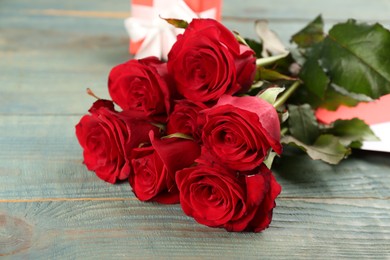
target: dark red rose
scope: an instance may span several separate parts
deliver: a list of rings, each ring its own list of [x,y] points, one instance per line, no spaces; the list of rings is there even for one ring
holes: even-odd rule
[[[115,109],[114,103],[112,101],[103,99],[98,99],[98,100],[94,102],[90,109],[88,111],[89,113],[94,114],[98,114],[99,109],[101,108],[105,109],[109,111],[116,112]]]
[[[167,71],[166,63],[162,62],[155,57],[149,57],[138,60],[131,60],[125,63],[115,66],[110,72],[108,84],[109,92],[113,101],[117,104],[124,110],[132,110],[145,112],[148,117],[159,117],[165,119],[171,108],[171,99],[174,95]]]
[[[198,116],[200,111],[209,108],[202,103],[198,102],[194,102],[187,100],[179,100],[176,104],[173,111],[169,117],[167,128],[167,134],[182,133],[191,136],[197,139],[199,138]]]
[[[194,141],[185,139],[177,138],[156,139],[151,131],[150,136],[152,146],[134,149],[132,155],[132,164],[133,170],[129,180],[135,194],[141,201],[154,201],[167,204],[179,203],[179,192],[175,180],[175,176],[177,171],[192,165],[200,153],[200,147]]]
[[[173,46],[168,56],[168,70],[173,75],[178,91],[189,100],[202,102],[215,101],[224,94],[230,95],[248,90],[252,83],[254,78],[256,69],[254,52],[249,48],[239,44],[234,35],[225,27],[217,21],[210,19],[194,19],[188,26],[183,34],[178,36],[177,41]]]
[[[220,99],[216,105],[209,109],[203,110],[200,114],[200,121],[202,132],[202,139],[204,146],[202,153],[205,159],[218,162],[234,170],[241,171],[249,171],[255,169],[263,162],[271,148],[277,153],[281,155],[282,149],[280,142],[280,124],[277,113],[273,106],[258,97],[234,97],[226,95]]]
[[[238,84],[243,88],[240,92],[246,92],[250,87],[253,83],[254,78],[256,73],[256,58],[253,56],[255,55],[252,49],[251,49],[245,45],[240,44],[240,56],[235,60],[237,75],[237,80]]]
[[[180,193],[180,202],[183,210],[187,215],[192,217],[199,223],[212,227],[222,227],[229,231],[250,231],[259,232],[268,227],[272,219],[272,213],[275,206],[275,200],[281,191],[281,186],[277,183],[270,170],[263,165],[259,169],[258,173],[252,176],[237,174],[237,173],[217,164],[212,165],[200,161],[198,165],[194,167],[184,169],[177,172],[176,180]]]
[[[76,135],[80,144],[83,149],[84,162],[88,169],[95,172],[99,178],[110,183],[114,183],[120,180],[127,179],[130,173],[130,163],[129,158],[131,150],[135,147],[144,142],[149,142],[148,132],[151,130],[158,132],[157,127],[153,126],[145,120],[145,115],[138,112],[115,112],[112,101],[102,100],[98,100],[93,105],[89,111],[92,114],[83,116],[80,121],[76,126]]]

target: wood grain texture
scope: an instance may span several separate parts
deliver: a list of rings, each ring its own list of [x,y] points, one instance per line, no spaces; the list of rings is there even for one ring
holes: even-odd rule
[[[0,8],[0,257],[7,259],[107,259],[170,258],[211,259],[219,258],[244,259],[343,259],[347,258],[370,259],[390,259],[390,154],[356,151],[351,158],[336,166],[309,160],[306,156],[290,151],[275,163],[275,174],[283,189],[274,212],[274,221],[264,233],[233,233],[201,226],[182,213],[179,205],[169,206],[139,202],[132,193],[128,184],[110,185],[100,180],[82,164],[82,152],[74,135],[74,126],[94,100],[85,94],[85,87],[91,87],[99,97],[108,98],[106,86],[108,73],[112,66],[128,59],[127,46],[128,41],[122,19],[129,8],[129,0],[97,1],[1,0]],[[231,29],[235,29],[245,36],[254,37],[253,23],[255,19],[269,19],[271,28],[279,33],[284,42],[288,43],[289,37],[321,12],[328,28],[334,23],[352,17],[364,21],[380,21],[390,28],[390,2],[382,0],[368,2],[364,0],[328,1],[313,1],[299,0],[289,3],[282,1],[249,0],[245,1],[224,0],[223,21]]]
[[[22,252],[31,248],[32,226],[27,223],[19,218],[11,217],[3,213],[0,213],[0,226],[2,230],[0,238],[0,256],[4,256],[18,254]]]
[[[17,257],[69,259],[104,259],[113,257],[122,259],[146,257],[213,258],[220,256],[231,258],[281,258],[285,257],[306,259],[359,257],[384,258],[390,253],[388,243],[390,236],[390,204],[382,200],[300,200],[282,199],[277,201],[278,205],[274,212],[274,220],[270,228],[262,234],[244,233],[230,233],[220,229],[214,229],[202,226],[183,214],[179,206],[166,206],[148,203],[142,203],[136,200],[112,201],[55,202],[13,203],[0,203],[0,212],[9,218],[14,218],[34,227],[31,234],[33,242],[28,250],[15,253]],[[15,234],[10,230],[5,230],[12,233],[3,236],[10,237]]]

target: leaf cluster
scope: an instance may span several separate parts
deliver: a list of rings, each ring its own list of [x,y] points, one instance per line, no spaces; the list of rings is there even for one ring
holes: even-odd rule
[[[272,61],[272,57],[259,57],[257,69],[256,82],[250,93],[269,98],[269,93],[279,95],[283,102],[273,99],[282,119],[282,140],[284,144],[298,147],[304,151],[313,159],[319,159],[332,164],[337,164],[351,153],[351,148],[359,148],[365,140],[377,140],[367,123],[357,118],[346,120],[338,120],[329,125],[323,124],[316,119],[315,112],[317,108],[322,107],[332,110],[336,109],[341,105],[353,106],[361,102],[367,102],[386,94],[390,93],[390,32],[378,23],[371,25],[351,20],[334,25],[326,35],[324,31],[324,23],[322,17],[318,16],[304,28],[291,37],[291,41],[295,46],[289,50],[289,54],[281,55]],[[245,39],[255,51],[257,55],[264,52],[261,43],[256,44],[252,41]],[[300,86],[292,91],[288,90],[298,82]]]

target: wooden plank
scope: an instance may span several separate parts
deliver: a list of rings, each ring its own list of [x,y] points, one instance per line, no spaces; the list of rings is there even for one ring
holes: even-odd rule
[[[320,0],[313,0],[308,3],[306,0],[297,0],[292,3],[288,3],[283,0],[265,1],[267,0],[249,0],[243,1],[238,4],[236,0],[223,0],[223,15],[229,17],[238,17],[256,19],[262,18],[265,19],[275,20],[284,19],[288,20],[295,19],[312,19],[320,13],[332,20],[346,19],[346,16],[353,18],[367,20],[389,20],[390,4],[385,0],[372,0],[368,6],[366,0],[343,0],[345,1],[330,0],[325,2]],[[104,2],[98,2],[91,0],[87,0],[81,1],[73,0],[53,2],[49,0],[37,0],[33,1],[23,0],[14,1],[10,0],[3,0],[0,4],[1,10],[24,12],[27,10],[69,10],[92,11],[106,11],[123,13],[130,9],[130,1],[126,1],[118,0],[110,3]],[[112,15],[116,18],[116,15]]]
[[[324,1],[318,0],[296,0],[293,2],[287,2],[283,0],[265,1],[267,0],[251,0],[241,1],[238,5],[237,1],[231,0],[224,0],[223,15],[243,18],[248,19],[267,19],[271,21],[305,21],[314,19],[317,15],[322,14],[324,18],[333,21],[343,21],[349,18],[372,21],[389,21],[390,17],[388,15],[390,11],[390,6],[388,1],[384,0],[379,0],[371,1],[369,5],[363,0],[345,0],[341,1],[333,0]]]
[[[90,86],[101,98],[109,98],[107,87],[107,80],[110,69],[115,65],[125,61],[129,58],[127,51],[127,39],[120,39],[112,40],[106,37],[98,37],[84,38],[80,36],[68,41],[64,50],[64,43],[58,40],[50,46],[48,42],[34,49],[28,48],[27,44],[16,43],[23,37],[21,32],[13,41],[12,49],[2,53],[0,49],[0,86],[0,113],[7,114],[11,113],[20,114],[65,114],[84,113],[94,100],[85,94],[85,89]],[[27,39],[35,42],[46,34],[44,30]],[[65,41],[66,34],[56,34],[60,38]]]
[[[0,184],[0,200],[20,199],[61,198],[126,198],[133,195],[127,183],[114,186],[99,180],[92,172],[88,172],[82,162],[82,152],[74,133],[74,126],[79,120],[81,116],[0,116],[0,175],[2,180]],[[390,198],[390,155],[377,153],[361,152],[336,166],[310,160],[304,154],[291,156],[287,153],[283,159],[276,162],[274,169],[278,180],[284,188],[281,197],[308,198],[312,197],[317,198],[353,197]]]
[[[76,202],[62,201],[26,203],[0,203],[0,221],[4,227],[0,239],[0,255],[20,258],[43,259],[68,259],[79,258],[96,259],[117,258],[121,259],[136,258],[172,258],[194,258],[227,256],[232,259],[243,258],[293,258],[312,259],[316,257],[337,259],[350,257],[359,258],[387,258],[390,253],[388,241],[390,237],[390,205],[388,200],[333,199],[329,200],[294,200],[284,199],[278,201],[271,227],[261,234],[245,233],[230,233],[220,229],[214,229],[199,225],[192,219],[184,215],[178,205],[170,206],[142,203],[134,200],[112,201],[81,201]]]
[[[130,1],[115,0],[109,2],[103,1],[85,0],[81,1],[73,0],[62,1],[40,0],[36,0],[32,1],[26,0],[2,0],[0,3],[0,10],[10,10],[15,11],[22,12],[26,10],[53,10],[57,9],[68,10],[81,10],[86,11],[90,10],[101,11],[125,12],[130,10]]]

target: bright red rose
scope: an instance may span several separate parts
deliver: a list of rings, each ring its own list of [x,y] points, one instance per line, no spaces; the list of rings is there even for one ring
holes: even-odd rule
[[[188,26],[183,34],[178,36],[177,41],[173,46],[168,56],[168,70],[173,75],[178,91],[189,100],[202,102],[215,101],[224,94],[230,95],[248,90],[252,83],[254,78],[256,69],[254,52],[249,48],[239,44],[234,35],[225,27],[217,21],[210,19],[194,19]]]
[[[76,135],[80,144],[83,149],[84,162],[88,169],[95,172],[99,178],[110,183],[114,183],[118,181],[127,179],[130,173],[130,163],[129,158],[131,150],[139,145],[140,143],[149,142],[148,132],[151,130],[158,132],[158,128],[152,125],[145,120],[145,115],[137,112],[115,112],[112,101],[102,100],[98,100],[93,105],[89,111],[92,114],[83,116],[80,121],[76,126]]]
[[[198,102],[194,102],[187,100],[179,100],[176,104],[173,111],[169,117],[167,127],[167,134],[182,133],[193,137],[197,139],[199,138],[199,133],[198,120],[199,112],[204,109],[207,109],[208,107],[202,103]]]
[[[282,147],[280,143],[280,124],[277,113],[273,106],[258,97],[234,97],[226,95],[220,99],[216,105],[209,109],[203,110],[200,114],[200,123],[202,131],[202,139],[204,146],[202,152],[202,156],[209,161],[215,161],[237,171],[250,171],[256,168],[263,162],[271,148],[280,155],[282,151]]]
[[[114,102],[120,106],[124,110],[132,110],[145,112],[148,117],[159,118],[164,121],[171,108],[171,99],[175,94],[167,72],[167,64],[162,62],[155,57],[149,57],[138,60],[131,60],[125,63],[118,65],[111,70],[109,77],[108,86],[110,95]]]
[[[199,223],[212,227],[222,227],[229,231],[250,231],[259,232],[268,227],[272,219],[272,213],[275,206],[275,200],[281,191],[281,186],[277,183],[270,170],[263,165],[259,169],[258,173],[250,176],[238,174],[234,171],[229,170],[225,167],[215,164],[211,165],[200,161],[197,166],[177,171],[176,180],[180,193],[180,202],[183,210],[187,215],[192,217]]]
[[[142,201],[154,201],[167,204],[179,203],[179,192],[175,180],[175,176],[177,171],[192,165],[200,153],[200,147],[194,141],[185,139],[175,138],[158,139],[154,138],[154,133],[150,132],[150,137],[152,146],[134,149],[132,155],[132,166],[133,170],[129,178],[130,183],[136,196]]]

